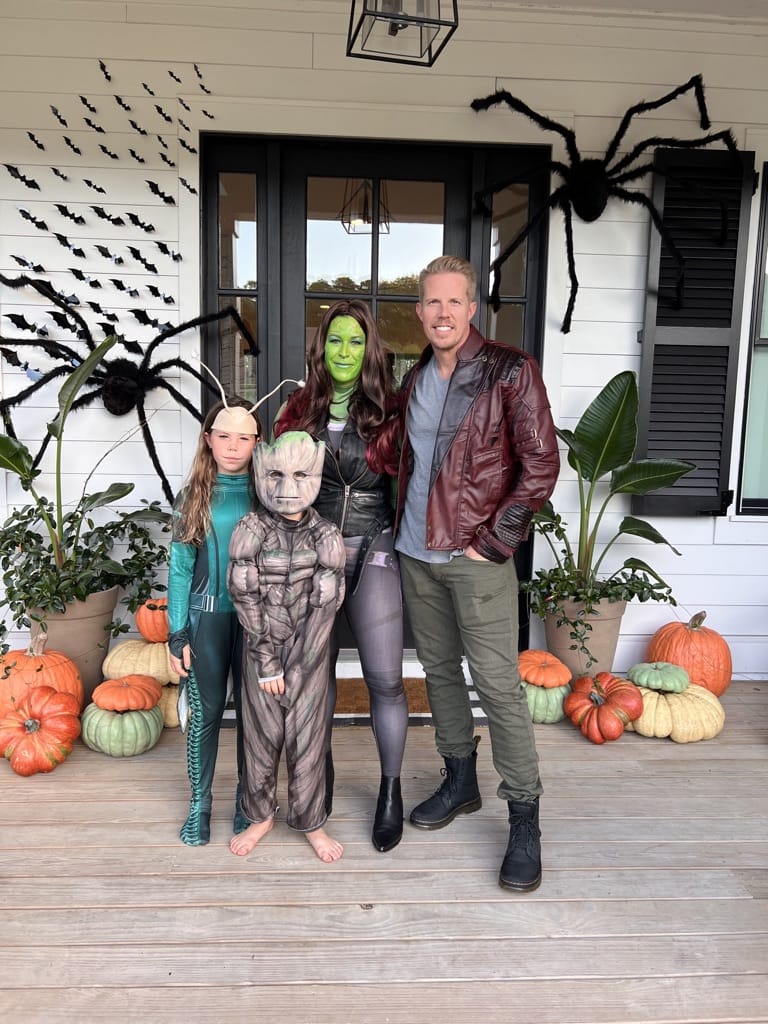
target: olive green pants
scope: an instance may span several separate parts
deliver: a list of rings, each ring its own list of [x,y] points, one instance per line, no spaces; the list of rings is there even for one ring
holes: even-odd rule
[[[447,563],[428,563],[400,554],[401,574],[405,604],[415,640],[417,655],[425,671],[427,692],[435,728],[437,751],[444,757],[467,757],[474,751],[474,722],[461,657],[466,654],[471,679],[488,723],[493,763],[502,780],[497,793],[503,800],[530,801],[542,793],[532,723],[517,666],[518,632],[518,582],[513,560],[500,564],[457,556]]]

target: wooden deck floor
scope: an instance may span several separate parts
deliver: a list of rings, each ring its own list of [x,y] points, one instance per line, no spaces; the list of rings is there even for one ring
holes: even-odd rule
[[[342,861],[326,867],[282,821],[249,857],[240,861],[227,850],[234,781],[233,730],[224,729],[211,845],[187,849],[176,837],[187,804],[183,736],[167,730],[156,749],[137,759],[113,760],[78,746],[69,760],[51,775],[21,779],[0,762],[0,1007],[3,1019],[20,1024],[94,1022],[157,1024],[245,1021],[315,1024],[488,1021],[529,1023],[768,1022],[768,683],[738,682],[724,695],[727,723],[719,739],[682,746],[627,734],[619,742],[593,747],[567,722],[536,728],[546,794],[542,801],[545,874],[540,891],[523,897],[502,891],[495,881],[507,834],[485,729],[479,752],[484,808],[435,834],[408,828],[402,844],[386,856],[375,852],[369,839],[377,775],[370,732],[360,726],[336,729],[337,794],[332,830],[347,846]],[[410,729],[403,782],[408,807],[434,790],[438,769],[431,728]]]

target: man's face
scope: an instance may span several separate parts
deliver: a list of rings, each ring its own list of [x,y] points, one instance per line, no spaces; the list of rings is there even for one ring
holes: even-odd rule
[[[289,519],[298,520],[306,509],[310,507],[317,497],[320,487],[324,455],[324,442],[315,442],[306,432],[291,431],[285,433],[269,444],[263,443],[257,446],[254,453],[254,468],[257,494],[264,507]]]
[[[353,383],[361,374],[365,351],[366,339],[363,329],[354,317],[348,316],[334,317],[329,325],[326,337],[324,353],[324,361],[334,382],[343,385]]]
[[[435,351],[450,352],[462,345],[469,335],[471,319],[477,308],[476,302],[470,300],[467,294],[467,281],[463,274],[452,272],[429,274],[422,283],[423,297],[416,307],[416,312],[421,322],[425,336]]]

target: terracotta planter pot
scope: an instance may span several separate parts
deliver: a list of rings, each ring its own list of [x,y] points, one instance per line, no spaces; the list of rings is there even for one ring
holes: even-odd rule
[[[64,613],[48,613],[44,614],[48,635],[46,649],[60,651],[72,659],[77,665],[82,677],[84,692],[84,706],[90,702],[92,692],[103,680],[101,667],[109,648],[110,638],[107,628],[113,617],[120,588],[116,586],[108,590],[91,595],[84,601],[71,602]],[[33,619],[30,632],[32,638],[39,632],[40,624]],[[44,616],[40,609],[29,609],[29,615]]]
[[[626,608],[626,601],[600,602],[592,613],[585,617],[592,627],[585,640],[594,662],[587,670],[585,656],[577,650],[571,650],[570,625],[557,626],[557,614],[549,613],[544,620],[547,650],[561,660],[571,671],[574,677],[588,674],[593,676],[600,671],[612,671],[622,619]],[[574,620],[583,609],[583,602],[567,601],[563,605],[565,614]]]

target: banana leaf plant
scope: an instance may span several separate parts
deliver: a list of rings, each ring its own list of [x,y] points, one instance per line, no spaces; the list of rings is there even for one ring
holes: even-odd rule
[[[132,511],[112,510],[107,521],[98,525],[92,517],[93,511],[113,505],[134,491],[132,482],[117,482],[97,493],[87,493],[88,483],[102,461],[120,441],[108,448],[85,478],[78,501],[68,507],[63,500],[64,429],[79,390],[117,339],[108,337],[68,377],[58,393],[58,415],[46,426],[55,442],[54,498],[43,495],[36,480],[41,475],[28,448],[14,436],[0,435],[0,470],[15,475],[32,502],[14,510],[0,527],[0,569],[3,586],[0,610],[7,609],[14,627],[29,626],[28,609],[35,608],[44,612],[63,612],[67,604],[119,584],[124,590],[123,602],[132,611],[160,587],[156,580],[157,570],[166,563],[166,547],[155,537],[151,524],[159,524],[167,530],[170,516],[155,502],[143,502],[143,507]],[[0,622],[0,654],[6,651],[7,622]],[[129,629],[118,620],[113,623],[113,635]]]
[[[667,546],[676,554],[680,554],[652,524],[631,515],[623,517],[615,533],[605,541],[599,541],[600,528],[609,505],[619,495],[645,494],[673,484],[696,467],[692,462],[670,459],[634,459],[638,440],[637,416],[638,398],[636,375],[625,370],[611,379],[585,410],[573,431],[557,428],[557,434],[568,450],[567,461],[576,474],[579,502],[577,536],[570,533],[567,525],[549,501],[532,519],[533,531],[545,539],[554,557],[555,567],[536,570],[531,580],[520,585],[529,594],[531,610],[542,618],[554,612],[560,625],[569,625],[573,648],[589,657],[587,642],[590,626],[585,619],[601,601],[656,600],[676,604],[668,583],[642,559],[629,556],[620,567],[607,575],[600,572],[607,554],[620,537],[632,537]],[[576,619],[567,617],[564,610],[564,601],[578,601],[583,607]]]

